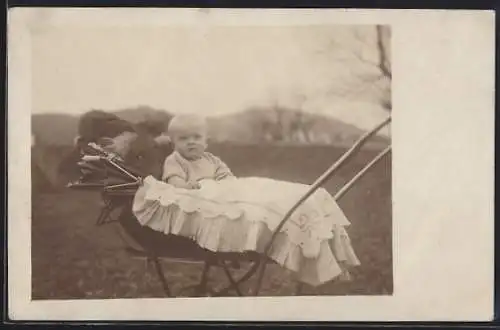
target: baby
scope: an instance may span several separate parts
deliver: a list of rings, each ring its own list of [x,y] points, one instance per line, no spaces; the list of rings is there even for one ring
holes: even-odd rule
[[[168,129],[168,133],[174,145],[174,152],[166,158],[164,163],[162,179],[168,183],[179,188],[192,189],[196,189],[200,188],[200,181],[208,179],[217,181],[234,177],[227,165],[217,157],[206,151],[207,145],[207,127],[204,119],[195,115],[180,115],[173,118],[170,123]]]
[[[288,208],[309,189],[306,185],[259,177],[236,178],[225,163],[207,151],[207,124],[201,117],[190,115],[182,115],[172,119],[167,131],[174,146],[174,152],[165,159],[162,178],[168,184],[149,179],[141,189],[165,190],[165,194],[138,194],[134,202],[134,213],[141,224],[163,232],[195,238],[200,246],[211,251],[230,251],[237,252],[253,250],[258,251],[259,245],[267,238],[259,233],[270,233],[260,229],[263,223],[270,231],[282,220]],[[359,264],[346,233],[341,229],[350,224],[342,211],[333,198],[323,189],[304,202],[282,232],[288,237],[275,241],[270,252],[272,258],[284,267],[297,273],[305,281],[316,286],[341,274],[341,279],[349,280],[348,266],[355,266]],[[158,212],[158,207],[166,210],[173,204],[177,204],[180,214],[193,213],[191,207],[183,210],[183,205],[191,206],[198,201],[197,210],[201,217],[184,216],[178,225],[172,225],[171,212]],[[204,180],[224,181],[213,185],[214,189],[202,189],[198,191],[186,191],[182,189],[199,189]],[[298,269],[294,266],[302,263],[304,257],[309,261]],[[231,266],[239,269],[239,264],[233,260]],[[334,269],[340,265],[341,271],[334,275]],[[328,250],[329,245],[322,242],[332,243],[332,249]],[[181,189],[174,189],[170,185]],[[229,179],[235,181],[225,182]]]

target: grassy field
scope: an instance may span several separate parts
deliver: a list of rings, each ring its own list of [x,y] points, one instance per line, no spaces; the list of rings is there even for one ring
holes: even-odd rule
[[[32,219],[32,299],[125,298],[162,297],[163,294],[152,267],[147,267],[143,260],[132,258],[124,252],[122,243],[113,225],[95,227],[94,221],[99,211],[100,202],[97,193],[57,190],[44,192],[33,191]],[[391,161],[388,157],[382,161],[347,194],[339,202],[352,224],[348,230],[354,248],[362,264],[353,271],[353,280],[349,282],[332,282],[316,288],[306,288],[305,294],[340,295],[387,295],[393,292],[392,268]],[[296,147],[226,146],[221,145],[211,148],[213,153],[223,158],[238,176],[262,176],[305,183],[311,183],[342,154],[344,150],[331,147]],[[294,286],[289,274],[278,267],[272,266],[267,273],[261,295],[293,295]],[[198,278],[201,268],[195,265],[167,264],[167,274],[174,291],[182,286],[190,284]],[[337,177],[325,186],[333,194],[360,168],[375,155],[377,151],[365,151],[343,168]],[[216,274],[215,281],[225,284],[223,274]],[[52,152],[61,155],[65,152],[64,147]],[[57,164],[43,164],[44,167],[53,167]]]

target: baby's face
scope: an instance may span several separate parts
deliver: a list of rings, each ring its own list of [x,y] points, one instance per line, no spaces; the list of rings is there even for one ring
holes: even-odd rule
[[[201,127],[186,127],[181,129],[174,133],[172,137],[175,148],[183,157],[190,160],[194,160],[200,158],[205,151],[207,146],[207,141],[206,132],[205,128]]]

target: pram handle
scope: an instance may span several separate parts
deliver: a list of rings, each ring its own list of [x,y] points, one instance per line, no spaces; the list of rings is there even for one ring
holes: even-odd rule
[[[76,181],[78,182],[71,182],[66,185],[67,188],[76,189],[89,189],[104,188],[105,185],[102,183],[84,183],[80,182]]]
[[[98,161],[103,159],[105,157],[94,155],[85,155],[80,158],[84,161],[90,161],[88,162],[94,161]]]
[[[353,146],[346,152],[328,169],[312,184],[310,188],[289,210],[285,215],[276,228],[273,233],[263,252],[261,262],[259,266],[261,267],[258,277],[255,293],[257,296],[260,289],[267,261],[268,255],[276,237],[279,233],[285,224],[301,204],[334,175],[349,158],[363,146],[369,138],[374,135],[384,127],[391,122],[391,116],[388,116],[385,120],[359,138]]]

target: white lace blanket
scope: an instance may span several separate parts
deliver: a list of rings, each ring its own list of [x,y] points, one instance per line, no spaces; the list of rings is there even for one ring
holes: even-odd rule
[[[285,214],[310,187],[306,185],[256,177],[217,181],[204,181],[199,190],[189,190],[177,188],[148,176],[135,196],[133,211],[140,223],[158,231],[192,238],[202,247],[212,251],[227,252],[262,251]],[[318,285],[333,279],[341,273],[338,262],[343,261],[350,265],[359,265],[359,261],[354,252],[344,227],[350,224],[341,209],[326,190],[320,188],[300,206],[281,230],[270,252],[270,257],[284,267],[296,273],[299,280],[312,285]]]

